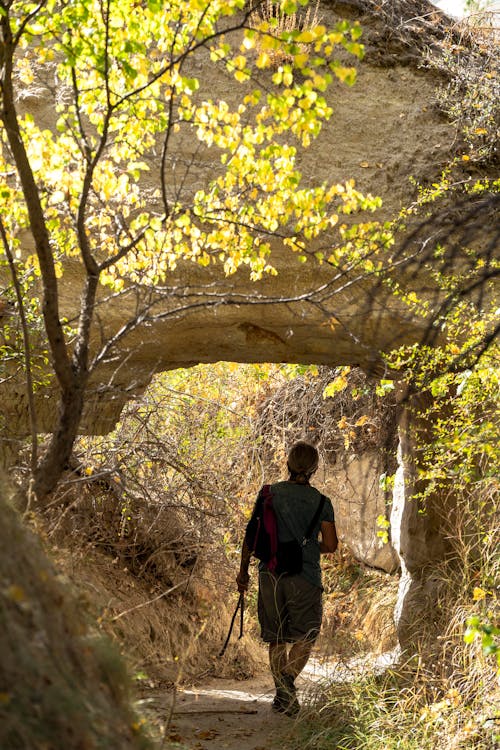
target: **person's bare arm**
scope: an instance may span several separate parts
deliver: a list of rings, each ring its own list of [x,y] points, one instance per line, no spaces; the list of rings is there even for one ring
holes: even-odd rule
[[[248,570],[252,553],[248,547],[246,541],[243,541],[240,565],[240,569],[236,579],[238,590],[241,593],[248,590],[249,578]]]
[[[338,545],[338,541],[335,524],[334,522],[327,521],[323,521],[320,528],[321,532],[320,551],[323,554],[332,553],[336,551]]]

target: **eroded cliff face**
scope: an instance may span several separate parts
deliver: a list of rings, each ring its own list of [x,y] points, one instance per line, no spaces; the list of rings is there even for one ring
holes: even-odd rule
[[[357,456],[355,455],[346,456],[329,469],[325,490],[334,500],[336,525],[339,539],[351,549],[356,559],[371,567],[380,569],[390,573],[397,571],[400,565],[400,559],[389,537],[385,541],[381,534],[383,528],[380,524],[380,518],[387,518],[392,498],[388,498],[387,493],[381,485],[380,479],[387,470],[379,451],[369,451]]]
[[[111,641],[90,628],[82,606],[43,551],[40,543],[28,529],[12,506],[9,490],[0,475],[0,505],[2,516],[0,570],[2,585],[0,592],[0,609],[2,626],[0,630],[2,695],[0,706],[0,743],[3,748],[26,747],[71,747],[76,745],[91,747],[104,746],[118,750],[138,750],[145,747],[145,739],[131,707],[131,686],[117,649]]]

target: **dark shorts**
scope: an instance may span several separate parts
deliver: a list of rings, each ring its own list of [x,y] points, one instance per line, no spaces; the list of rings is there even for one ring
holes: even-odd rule
[[[322,589],[311,584],[300,575],[276,577],[268,571],[261,571],[259,575],[258,615],[261,630],[261,637],[265,642],[272,643],[294,642],[300,640],[315,641],[320,631],[322,616]]]

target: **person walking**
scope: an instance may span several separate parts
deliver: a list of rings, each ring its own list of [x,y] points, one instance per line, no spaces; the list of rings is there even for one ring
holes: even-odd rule
[[[296,575],[277,574],[269,570],[263,562],[259,564],[258,615],[262,640],[269,644],[269,663],[276,689],[276,693],[272,705],[273,710],[294,717],[300,709],[296,694],[295,680],[307,664],[313,645],[319,634],[322,618],[322,585],[320,555],[334,553],[338,545],[332,502],[310,484],[310,480],[317,468],[319,458],[317,449],[308,443],[301,441],[294,444],[288,454],[287,464],[289,479],[270,485],[272,502],[276,517],[279,542],[302,541],[319,507],[321,512],[308,541],[303,548],[303,562],[302,571]],[[250,579],[248,571],[252,553],[245,540],[242,546],[240,567],[236,580],[239,593],[247,591]],[[325,500],[320,507],[322,496]]]

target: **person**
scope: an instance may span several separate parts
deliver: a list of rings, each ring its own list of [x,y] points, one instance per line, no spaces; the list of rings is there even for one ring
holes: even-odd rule
[[[276,689],[276,693],[272,705],[273,710],[291,716],[296,715],[300,708],[296,694],[295,680],[306,665],[320,630],[322,617],[322,585],[320,561],[321,553],[334,553],[338,544],[332,504],[329,498],[325,498],[324,505],[310,540],[303,548],[303,567],[301,573],[294,575],[274,575],[261,561],[259,568],[258,613],[262,640],[269,644],[269,663]],[[292,446],[287,458],[288,479],[271,485],[272,502],[276,517],[279,541],[289,541],[293,538],[302,541],[318,507],[322,494],[309,483],[318,466],[318,450],[302,440]],[[245,540],[242,546],[240,567],[236,580],[239,593],[247,591],[249,584],[249,566],[252,554]]]

